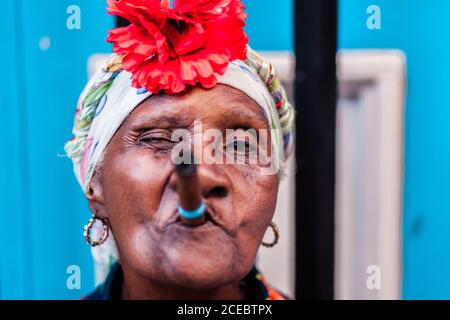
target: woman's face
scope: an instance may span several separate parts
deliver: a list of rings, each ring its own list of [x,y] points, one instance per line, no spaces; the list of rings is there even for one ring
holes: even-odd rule
[[[89,198],[91,208],[100,218],[107,218],[116,241],[124,273],[133,273],[144,279],[150,279],[158,284],[186,288],[209,289],[239,281],[248,273],[252,266],[258,249],[275,210],[278,187],[278,175],[262,175],[260,163],[220,164],[210,164],[200,163],[197,168],[202,192],[208,215],[212,217],[210,223],[195,227],[188,227],[177,221],[178,195],[176,191],[176,179],[171,154],[177,142],[170,140],[175,129],[187,129],[195,137],[200,131],[194,132],[194,122],[201,123],[201,132],[205,133],[209,129],[217,129],[224,133],[224,145],[230,142],[225,136],[226,129],[236,129],[231,140],[241,140],[241,132],[248,129],[269,129],[268,124],[260,107],[242,92],[224,85],[219,85],[210,90],[195,88],[181,95],[150,97],[133,111],[114,136],[107,147],[100,175],[95,175],[91,182],[92,194]],[[200,146],[201,151],[212,142],[204,134]],[[269,133],[267,146],[271,146]]]

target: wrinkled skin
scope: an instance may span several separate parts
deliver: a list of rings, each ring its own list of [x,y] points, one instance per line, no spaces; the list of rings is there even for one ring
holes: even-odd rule
[[[91,211],[99,217],[107,219],[116,241],[125,278],[122,299],[243,299],[246,290],[239,283],[251,269],[264,234],[274,214],[279,183],[277,175],[260,175],[259,164],[198,164],[198,175],[205,204],[216,221],[192,228],[175,221],[177,206],[176,177],[171,159],[171,151],[175,144],[170,138],[171,132],[177,128],[192,129],[195,120],[202,120],[202,131],[211,128],[216,128],[223,131],[228,128],[246,128],[265,129],[269,128],[263,112],[257,104],[242,92],[224,85],[218,85],[214,89],[205,90],[198,87],[179,95],[170,96],[164,95],[152,96],[135,109],[124,122],[108,145],[100,172],[96,173],[90,183],[90,191],[86,194]]]

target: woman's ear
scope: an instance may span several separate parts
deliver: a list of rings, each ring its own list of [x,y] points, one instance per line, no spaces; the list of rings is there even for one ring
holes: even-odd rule
[[[88,201],[90,210],[91,210],[92,214],[99,218],[103,219],[107,219],[107,212],[104,204],[104,200],[102,186],[99,177],[99,175],[95,172],[89,183],[89,188],[85,195]]]

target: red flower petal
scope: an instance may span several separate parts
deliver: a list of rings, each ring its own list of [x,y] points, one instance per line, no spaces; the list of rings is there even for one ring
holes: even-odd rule
[[[131,25],[110,30],[106,41],[112,42],[114,52],[123,56],[123,68],[132,74],[132,86],[139,88],[144,87],[155,94],[162,90],[170,94],[182,92],[188,86],[199,84],[205,88],[211,88],[217,84],[217,76],[225,73],[230,62],[236,59],[245,59],[248,39],[243,29],[246,16],[243,3],[239,0],[176,0],[174,8],[170,8],[169,0],[108,0],[108,13],[120,16],[130,21]]]

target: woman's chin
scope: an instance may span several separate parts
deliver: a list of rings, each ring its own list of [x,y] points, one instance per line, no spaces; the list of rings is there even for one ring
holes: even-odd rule
[[[208,290],[232,283],[240,280],[235,273],[227,271],[223,272],[224,269],[211,270],[209,266],[198,265],[190,270],[182,270],[178,268],[170,270],[167,279],[170,283],[171,286],[175,287],[198,290]]]
[[[172,281],[174,285],[191,288],[205,289],[212,288],[235,281],[239,281],[239,275],[238,253],[230,238],[226,237],[219,242],[209,242],[207,238],[200,242],[196,241],[189,242],[175,243],[165,250],[164,260],[160,265],[165,270],[160,270],[166,275],[167,279]]]

